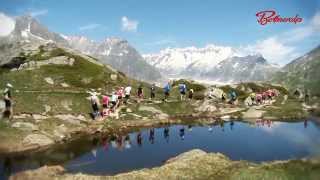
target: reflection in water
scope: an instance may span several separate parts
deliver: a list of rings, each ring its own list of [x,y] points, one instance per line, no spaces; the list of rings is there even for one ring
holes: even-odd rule
[[[154,144],[155,135],[155,131],[154,128],[151,128],[149,134],[149,142],[152,144]]]
[[[88,137],[87,141],[79,141],[78,144],[70,144],[60,149],[48,151],[47,153],[35,153],[35,155],[16,158],[6,158],[0,159],[0,179],[12,173],[49,164],[53,165],[66,163],[67,169],[77,172],[83,172],[92,173],[96,172],[105,173],[114,173],[126,171],[142,167],[152,167],[159,164],[164,159],[168,159],[175,155],[197,148],[210,152],[220,152],[225,154],[234,160],[245,159],[243,160],[258,161],[280,160],[292,158],[299,158],[307,156],[320,149],[320,141],[316,139],[320,134],[319,128],[314,125],[313,121],[307,121],[295,123],[283,123],[273,122],[269,120],[258,120],[253,126],[240,122],[234,121],[226,122],[220,121],[205,127],[188,125],[188,126],[177,125],[168,127],[145,129],[138,132],[124,135],[119,135],[95,137]],[[149,143],[142,144],[144,137]],[[159,147],[167,149],[163,152]],[[169,144],[170,130],[171,132],[171,139]],[[248,147],[248,140],[252,144]],[[105,161],[106,157],[109,161]]]
[[[123,150],[124,146],[123,141],[123,137],[122,136],[118,136],[116,139],[117,149],[121,151]]]
[[[5,176],[9,176],[11,174],[12,170],[12,164],[10,158],[5,158],[3,166],[3,172],[5,173],[3,173]]]
[[[137,135],[137,143],[140,148],[142,145],[142,135],[140,131]]]
[[[179,135],[182,141],[183,139],[184,141],[185,133],[185,128],[183,127],[182,128],[181,127],[179,131]]]
[[[116,138],[117,137],[113,135],[112,137],[111,135],[111,138],[110,141],[111,139],[110,143],[113,148],[117,148]]]
[[[233,130],[234,122],[235,121],[231,120],[230,125],[230,130]]]
[[[304,128],[307,128],[308,124],[308,121],[306,120],[304,120]]]
[[[107,137],[103,137],[102,140],[103,149],[106,151],[108,151],[109,147],[109,143],[110,139]]]
[[[130,149],[131,147],[131,143],[130,136],[128,135],[126,135],[124,143],[126,145],[124,145],[126,149]]]
[[[208,128],[209,133],[210,132],[213,132],[213,128],[211,124]]]
[[[164,137],[167,143],[169,142],[169,127],[165,127],[164,130]]]
[[[220,126],[223,132],[224,132],[224,121],[222,120],[220,120]]]

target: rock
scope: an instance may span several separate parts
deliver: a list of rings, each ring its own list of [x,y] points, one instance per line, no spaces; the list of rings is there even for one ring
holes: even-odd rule
[[[45,146],[50,145],[54,143],[54,141],[46,136],[41,134],[32,134],[28,135],[28,136],[24,138],[23,143],[27,145],[34,145]]]
[[[224,115],[226,116],[222,116],[221,119],[226,120],[232,119],[231,118],[231,116],[229,115]]]
[[[31,70],[39,68],[42,66],[51,65],[67,65],[71,66],[73,65],[75,60],[66,56],[58,56],[51,58],[47,60],[37,61],[30,61],[20,65],[18,69],[19,71],[22,70]]]
[[[224,109],[220,109],[220,114],[230,114],[241,111],[245,110],[245,108],[222,108]]]
[[[82,82],[85,84],[88,84],[92,82],[92,78],[90,77],[88,78],[82,78],[81,81]]]
[[[164,113],[160,110],[155,108],[156,107],[148,106],[140,106],[138,110],[141,111],[148,111],[154,113]]]
[[[213,87],[212,90],[213,90],[212,93],[213,97],[215,97],[217,99],[221,99],[222,95],[224,92],[223,90],[219,88]],[[210,89],[209,91],[205,94],[209,94]]]
[[[80,125],[81,122],[79,121],[84,121],[85,119],[84,117],[80,115],[81,116],[74,116],[70,114],[62,114],[60,115],[55,115],[54,117],[66,122],[68,122],[68,123],[76,125]]]
[[[199,112],[213,112],[217,110],[217,108],[213,105],[211,105],[209,100],[204,100],[206,101],[202,101],[204,102],[195,109],[195,110]]]
[[[58,128],[54,130],[54,136],[58,137],[60,140],[61,138],[61,140],[66,138],[67,131],[68,129],[64,126],[66,125],[62,124],[61,125],[57,127]]]
[[[19,130],[28,131],[38,131],[39,129],[39,127],[38,126],[28,122],[16,122],[14,123],[13,123],[11,127],[21,129]]]
[[[155,118],[156,118],[160,120],[164,120],[169,118],[169,115],[164,113],[160,113],[162,114],[156,114]]]
[[[288,98],[288,95],[284,95],[283,97],[284,97],[283,101],[281,103],[282,105],[285,104]]]
[[[54,85],[54,82],[52,78],[51,77],[47,77],[43,79],[49,84],[52,85]]]
[[[129,113],[133,112],[130,108],[126,108],[126,112]]]
[[[257,110],[253,108],[250,108],[248,111],[244,112],[242,118],[245,119],[257,119],[262,117],[265,112],[266,111]]]
[[[32,118],[36,120],[43,120],[49,118],[48,116],[37,114],[32,114]]]
[[[59,84],[63,87],[67,87],[65,88],[70,87],[70,85],[66,83],[63,83]]]
[[[47,113],[51,111],[51,106],[47,105],[44,105],[45,111],[45,113]]]
[[[111,74],[110,76],[111,80],[115,81],[116,79],[117,81],[117,74]]]
[[[70,100],[62,100],[61,103],[62,107],[63,107],[68,111],[72,111],[72,109],[73,108],[69,107],[73,105],[73,102]]]
[[[165,113],[164,114],[161,110],[154,108],[156,107],[146,106],[140,106],[138,110],[141,111],[148,111],[153,113],[154,115],[155,113],[155,118],[158,119],[162,120],[164,119],[168,119],[169,117],[169,115]]]
[[[24,119],[33,117],[29,114],[22,114],[18,115],[15,115],[14,114],[13,119]]]

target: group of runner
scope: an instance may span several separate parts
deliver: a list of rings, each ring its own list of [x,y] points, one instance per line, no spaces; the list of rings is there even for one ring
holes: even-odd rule
[[[268,104],[266,103],[270,104],[273,98],[278,96],[279,95],[279,91],[275,89],[269,89],[265,91],[261,91],[260,93],[256,93],[252,92],[249,96],[250,96],[252,102],[254,102],[251,104],[258,104],[256,105],[264,104]]]
[[[90,99],[93,111],[92,116],[93,114],[93,119],[95,119],[99,117],[105,117],[116,110],[116,108],[123,104],[128,104],[131,94],[132,88],[130,85],[126,87],[120,87],[112,92],[111,96],[107,95],[107,93],[103,95],[102,96],[102,110],[100,107],[99,93],[94,92],[87,92],[91,94]],[[187,89],[187,85],[185,83],[181,83],[180,85],[179,83],[180,100],[186,100]],[[164,93],[164,97],[162,100],[166,102],[168,100],[172,88],[170,82],[168,82],[164,87],[163,89]],[[145,98],[144,94],[143,85],[140,85],[137,89],[137,101],[139,102]],[[156,98],[156,85],[152,84],[150,88],[150,99],[152,100]],[[188,97],[190,100],[193,98],[194,90],[189,88],[189,92]]]
[[[116,108],[120,106],[122,104],[127,104],[130,97],[132,88],[131,86],[126,86],[128,87],[121,87],[116,90],[113,91],[110,97],[106,94],[102,95],[102,111],[100,111],[100,101],[98,96],[99,94],[95,92],[88,92],[91,94],[90,98],[91,104],[93,111],[93,118],[95,119],[98,117],[103,117],[107,116],[112,112],[114,112]],[[141,93],[139,89],[138,88],[138,96],[142,96],[140,95]]]

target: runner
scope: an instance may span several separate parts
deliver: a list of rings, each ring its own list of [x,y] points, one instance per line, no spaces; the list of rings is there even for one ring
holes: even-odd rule
[[[235,91],[231,91],[230,96],[230,103],[233,104],[234,104],[237,98],[237,95]]]
[[[164,88],[164,93],[165,97],[164,95],[164,101],[168,101],[167,100],[170,94],[170,91],[171,87],[169,81]]]
[[[122,87],[120,87],[117,92],[118,100],[117,108],[118,107],[122,104],[122,103],[124,95],[124,88]]]
[[[183,100],[185,100],[186,92],[187,88],[185,83],[180,83],[182,84],[179,84],[180,98],[181,102]]]
[[[99,101],[99,97],[98,99],[97,94],[96,92],[92,92],[91,95],[91,97],[90,98],[93,111],[93,120],[97,120],[96,119],[99,115],[100,114],[99,111],[99,103],[100,105]]]
[[[124,89],[125,95],[125,99],[124,103],[127,104],[130,98],[131,92],[132,87],[130,85],[128,86]]]
[[[6,87],[3,94],[4,97],[5,107],[4,115],[10,119],[13,117],[12,98],[11,90],[13,87],[9,82],[8,84],[7,82]]]
[[[139,99],[143,99],[143,88],[141,84],[138,88],[137,95]]]
[[[224,101],[226,101],[227,96],[226,93],[223,92],[221,96],[221,100]]]
[[[214,97],[214,95],[213,91],[215,90],[211,89],[210,90],[208,94],[208,98],[211,99],[215,98]]]
[[[188,94],[189,100],[191,100],[193,99],[194,90],[192,89],[189,90],[189,96]]]
[[[256,93],[256,103],[258,104],[262,104],[262,93],[258,93],[257,95]]]
[[[109,96],[105,95],[103,95],[102,100],[103,111],[102,112],[102,116],[105,117],[109,115],[109,100],[110,100]]]
[[[262,94],[262,103],[265,104],[266,103],[267,93],[265,90]]]
[[[111,108],[112,112],[114,112],[116,107],[117,107],[118,103],[118,96],[116,92],[114,90],[111,97],[111,106],[112,104]]]
[[[152,85],[150,89],[150,98],[153,99],[155,98],[155,84],[152,84]]]
[[[271,104],[272,102],[272,92],[269,88],[269,90],[267,90],[267,95],[268,103]]]

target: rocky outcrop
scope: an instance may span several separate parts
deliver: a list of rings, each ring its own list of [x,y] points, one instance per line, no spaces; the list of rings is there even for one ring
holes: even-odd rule
[[[27,136],[26,136],[23,141],[23,144],[28,145],[37,145],[43,147],[41,146],[45,146],[50,145],[54,143],[54,141],[46,136],[41,134],[31,134]]]
[[[35,171],[30,171],[18,174],[11,179],[36,179],[40,178],[47,179],[65,179],[69,180],[74,179],[122,179],[140,179],[151,180],[168,179],[172,180],[179,179],[212,179],[212,177],[222,177],[227,175],[230,168],[238,164],[233,162],[228,159],[228,158],[221,154],[209,154],[201,150],[196,149],[182,154],[178,156],[168,160],[163,166],[150,169],[144,169],[121,174],[113,176],[103,176],[87,175],[79,173],[80,174],[67,174],[63,175],[64,170],[56,166],[52,167],[44,167],[39,169]],[[243,163],[244,166],[247,163]]]
[[[17,71],[24,70],[31,70],[39,68],[42,66],[51,65],[64,65],[73,66],[73,65],[75,61],[73,58],[70,58],[66,56],[56,56],[58,57],[54,57],[47,60],[37,61],[30,61],[22,64],[17,68],[11,69],[11,71],[14,71],[19,70]]]
[[[30,131],[38,131],[39,129],[39,127],[38,126],[28,122],[16,122],[14,123],[13,123],[11,127],[21,129],[19,130]]]
[[[281,161],[258,164],[251,163],[244,161],[232,161],[222,154],[218,153],[207,153],[201,150],[195,149],[177,156],[166,161],[162,166],[149,169],[143,169],[111,176],[88,175],[79,173],[77,174],[71,174],[65,171],[64,167],[58,166],[45,166],[36,170],[33,170],[19,173],[11,177],[10,179],[19,180],[47,179],[48,180],[54,179],[77,180],[96,180],[100,179],[109,180],[157,180],[161,179],[176,180],[207,179],[228,179],[232,180],[241,179],[277,179],[281,176],[281,179],[296,179],[292,177],[300,177],[299,179],[317,179],[320,175],[320,165],[319,161],[312,162],[305,160]],[[294,176],[291,172],[295,172]]]
[[[169,115],[165,113],[160,110],[155,108],[156,107],[146,106],[140,106],[139,109],[139,111],[147,111],[153,113],[155,116],[155,118],[160,119],[168,119],[169,117]]]
[[[204,100],[195,110],[199,112],[213,112],[217,110],[217,108],[209,102],[211,101],[209,100]]]
[[[242,118],[245,119],[255,119],[262,118],[263,114],[265,113],[265,111],[254,109],[256,108],[250,108],[248,111],[244,112]]]

